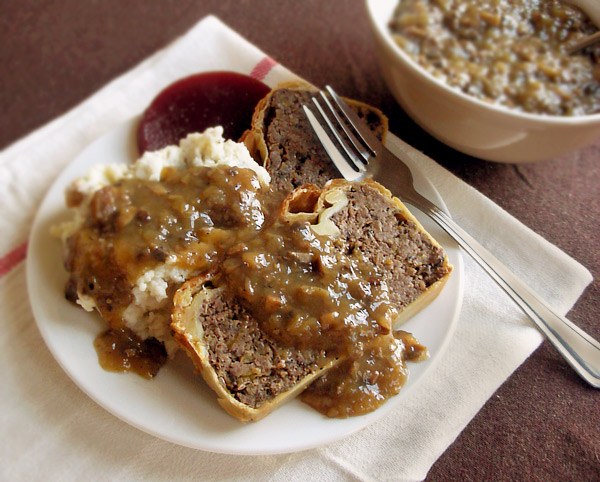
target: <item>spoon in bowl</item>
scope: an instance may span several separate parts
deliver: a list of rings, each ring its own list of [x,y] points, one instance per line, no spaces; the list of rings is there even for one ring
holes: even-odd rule
[[[575,53],[582,49],[583,49],[599,41],[600,41],[600,31],[599,31],[592,34],[584,37],[575,42],[571,45],[567,47],[567,51],[570,55]]]
[[[593,23],[600,28],[600,0],[566,0],[566,2],[580,9],[585,12]],[[569,54],[572,54],[600,40],[600,31],[596,32],[596,33],[583,37],[567,48]]]

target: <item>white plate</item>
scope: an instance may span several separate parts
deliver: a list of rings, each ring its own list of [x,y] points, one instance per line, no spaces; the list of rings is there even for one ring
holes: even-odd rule
[[[64,299],[64,286],[68,276],[62,266],[60,242],[49,235],[51,226],[69,217],[64,204],[64,189],[70,181],[87,173],[92,164],[131,161],[136,158],[135,137],[136,118],[107,133],[86,148],[57,179],[47,194],[34,221],[27,254],[27,281],[32,309],[43,338],[56,360],[76,384],[97,403],[124,421],[144,431],[177,444],[213,452],[239,454],[272,454],[298,451],[326,444],[350,435],[401,406],[413,387],[432,369],[442,354],[453,332],[462,303],[463,285],[462,261],[457,246],[434,224],[415,211],[425,226],[444,246],[455,269],[445,288],[435,301],[407,323],[405,327],[430,349],[431,357],[427,362],[410,365],[410,377],[402,392],[372,414],[343,420],[328,419],[296,399],[257,423],[243,424],[226,414],[217,404],[215,395],[193,371],[191,363],[184,355],[178,356],[163,367],[155,379],[148,381],[134,374],[118,374],[105,371],[99,366],[93,340],[105,328],[97,315],[85,312]],[[420,191],[438,204],[443,204],[439,194],[417,169],[412,165]]]

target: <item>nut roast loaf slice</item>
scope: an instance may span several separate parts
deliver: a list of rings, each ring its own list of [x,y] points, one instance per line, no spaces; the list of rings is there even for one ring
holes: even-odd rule
[[[452,271],[452,267],[443,248],[424,228],[400,200],[392,195],[389,190],[377,182],[369,179],[359,182],[351,182],[341,179],[330,180],[322,190],[312,185],[303,186],[289,194],[283,204],[283,216],[289,221],[305,220],[311,222],[313,230],[319,234],[335,237],[338,248],[347,254],[358,253],[374,266],[379,274],[379,282],[385,282],[388,287],[391,301],[400,312],[393,326],[398,326],[430,303],[440,292]]]
[[[251,129],[244,133],[242,140],[256,161],[265,167],[270,174],[272,185],[281,192],[289,193],[295,188],[310,183],[322,187],[329,180],[340,176],[311,127],[302,108],[303,104],[311,105],[311,98],[320,90],[305,82],[286,82],[278,85],[258,103],[253,116]],[[388,121],[381,111],[369,105],[350,99],[344,100],[363,118],[378,137],[384,141],[388,128]]]
[[[218,402],[226,412],[242,421],[257,421],[288,400],[295,397],[326,369],[331,366],[332,360],[321,359],[316,352],[285,347],[261,331],[257,321],[231,293],[221,283],[218,275],[209,274],[188,280],[175,294],[171,326],[176,340],[184,348],[207,383],[217,394]]]

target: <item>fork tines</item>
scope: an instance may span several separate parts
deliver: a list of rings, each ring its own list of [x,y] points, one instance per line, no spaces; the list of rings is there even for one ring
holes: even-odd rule
[[[369,159],[376,154],[374,150],[366,139],[371,133],[355,113],[335,92],[331,87],[326,86],[329,97],[322,91],[311,100],[319,113],[322,123],[317,120],[311,108],[305,105],[304,109],[313,128],[332,160],[344,178],[351,180],[356,180],[364,176]],[[366,128],[365,136],[360,132]]]
[[[347,123],[351,127],[356,139],[360,140],[361,144],[367,148],[370,155],[376,155],[376,146],[379,142],[365,122],[359,118],[355,111],[341,98],[338,95],[331,86],[327,85],[326,89],[340,110],[344,115]],[[322,91],[320,95],[324,95]]]

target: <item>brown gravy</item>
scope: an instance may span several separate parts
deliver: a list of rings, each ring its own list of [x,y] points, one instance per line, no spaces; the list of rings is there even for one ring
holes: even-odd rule
[[[166,361],[167,356],[163,345],[154,338],[142,340],[129,329],[108,329],[96,337],[94,344],[100,365],[105,370],[115,372],[133,372],[147,379],[153,378]]]
[[[271,226],[249,238],[241,239],[229,251],[222,265],[229,288],[244,300],[249,310],[259,321],[261,329],[279,341],[300,348],[321,349],[330,356],[360,356],[365,345],[378,335],[389,333],[392,321],[397,313],[395,307],[390,303],[387,290],[375,282],[378,275],[375,269],[358,255],[352,256],[343,253],[334,239],[316,235],[310,228],[308,222],[292,224],[277,219]]]
[[[140,274],[169,260],[172,265],[200,272],[218,267],[223,275],[228,288],[238,297],[266,333],[288,346],[320,350],[326,356],[345,360],[309,390],[302,399],[328,416],[343,417],[362,414],[373,410],[399,391],[406,378],[405,359],[417,359],[424,351],[412,337],[391,335],[391,323],[397,313],[384,284],[377,283],[379,272],[358,254],[341,251],[334,238],[316,235],[306,222],[288,222],[278,215],[282,197],[280,193],[262,187],[253,171],[225,166],[211,168],[199,167],[182,170],[164,168],[160,181],[125,179],[98,191],[92,199],[89,216],[84,226],[70,238],[66,266],[71,275],[68,291],[75,290],[94,299],[101,314],[112,328],[96,340],[100,363],[109,370],[131,370],[148,378],[153,377],[164,360],[164,353],[147,346],[124,331],[123,311],[131,301],[133,283]]]
[[[578,40],[599,30],[583,12],[566,1],[552,0],[401,0],[397,6],[389,26],[395,41],[410,57],[438,79],[452,87],[486,102],[500,104],[519,111],[537,114],[568,116],[600,113],[600,46],[596,44],[574,54],[570,54],[568,47]]]
[[[343,418],[360,415],[371,412],[400,391],[409,374],[404,361],[419,361],[428,358],[427,349],[419,343],[411,334],[404,331],[396,331],[391,334],[379,336],[371,342],[361,357],[348,359],[327,372],[307,388],[300,396],[301,400],[328,417]]]
[[[168,259],[178,268],[201,270],[209,268],[220,255],[220,245],[226,242],[234,230],[249,230],[254,232],[264,226],[266,213],[262,199],[263,193],[256,177],[250,170],[227,167],[210,168],[198,167],[184,170],[164,168],[159,182],[136,179],[125,179],[97,191],[92,198],[89,215],[84,225],[69,239],[65,265],[70,274],[69,291],[93,297],[102,317],[113,327],[122,327],[123,310],[132,302],[132,285],[140,274],[164,263]]]

